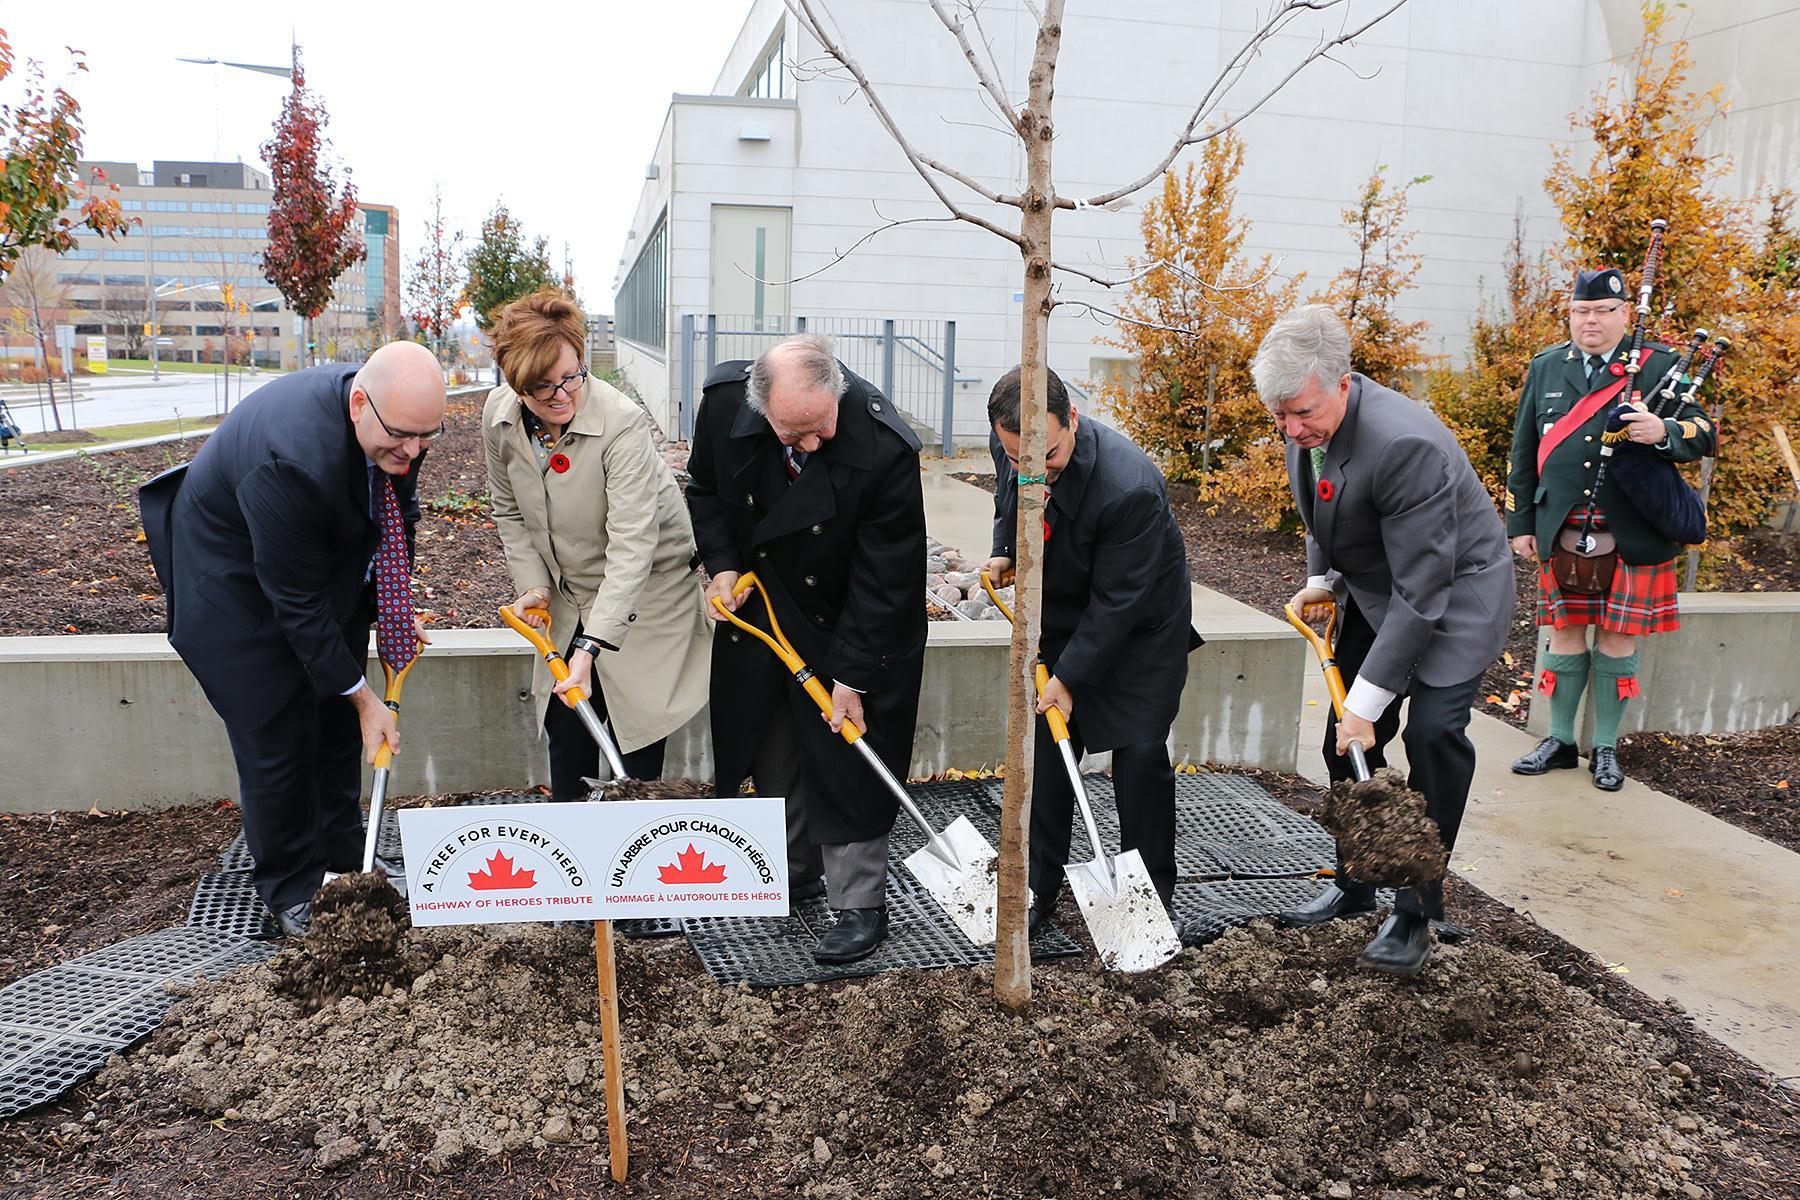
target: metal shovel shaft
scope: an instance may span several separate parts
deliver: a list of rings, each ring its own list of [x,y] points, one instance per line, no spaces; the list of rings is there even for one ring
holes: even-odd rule
[[[574,708],[583,723],[600,748],[614,779],[619,780],[626,778],[626,772],[616,745],[589,701],[584,699],[576,702]]]
[[[1112,865],[1104,851],[1090,803],[1080,777],[1079,768],[1069,740],[1065,738],[1058,742],[1059,749],[1069,776],[1075,800],[1083,819],[1085,828],[1094,854],[1093,867],[1104,874],[1109,892],[1116,895],[1118,881]]]
[[[928,822],[904,788],[899,783],[885,764],[862,737],[851,743],[862,756],[878,777],[882,779],[909,817],[926,837],[926,848],[948,866],[957,870],[966,869],[954,849]]]
[[[370,805],[363,851],[362,872],[373,872],[380,825],[389,781],[390,769],[383,765],[374,770]]]

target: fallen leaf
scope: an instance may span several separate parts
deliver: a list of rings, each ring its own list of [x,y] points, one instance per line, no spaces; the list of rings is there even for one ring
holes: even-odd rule
[[[1509,652],[1505,652],[1503,655],[1503,661],[1506,666],[1514,666],[1516,661],[1513,655]]]
[[[1788,779],[1781,779],[1774,786],[1779,789],[1788,789],[1790,785]]]
[[[1676,898],[1680,898],[1685,896],[1685,892],[1680,889],[1672,887],[1665,887],[1665,895]]]

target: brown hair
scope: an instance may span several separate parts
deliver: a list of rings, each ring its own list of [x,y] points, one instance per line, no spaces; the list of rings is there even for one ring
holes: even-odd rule
[[[544,289],[508,304],[498,313],[493,328],[494,356],[507,383],[518,393],[549,381],[565,344],[575,349],[579,362],[585,363],[586,323],[582,309],[562,291]]]

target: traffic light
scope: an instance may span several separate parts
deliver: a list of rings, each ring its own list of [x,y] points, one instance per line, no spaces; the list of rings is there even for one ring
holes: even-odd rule
[[[234,286],[230,283],[224,283],[222,286],[222,293],[223,303],[225,311],[230,312],[235,311],[234,304]]]

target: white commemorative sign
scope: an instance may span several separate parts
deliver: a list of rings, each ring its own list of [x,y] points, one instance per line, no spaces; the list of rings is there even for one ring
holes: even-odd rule
[[[786,915],[787,893],[784,803],[777,797],[459,806],[398,810],[413,923],[422,926],[574,919]]]

